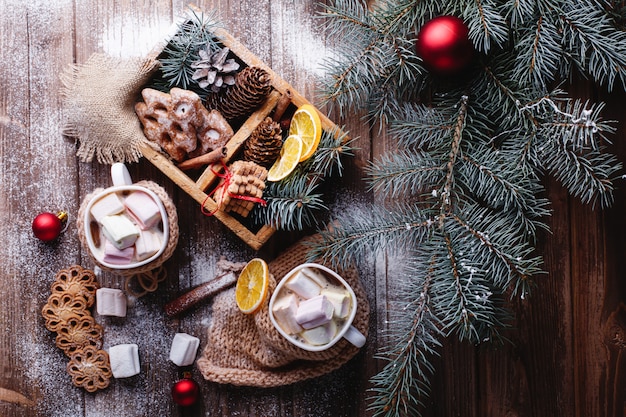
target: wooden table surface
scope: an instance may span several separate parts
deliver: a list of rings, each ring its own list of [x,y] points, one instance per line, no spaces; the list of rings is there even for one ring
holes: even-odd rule
[[[163,185],[175,203],[179,214],[180,241],[172,258],[165,264],[169,277],[156,292],[130,301],[128,318],[105,321],[105,347],[121,343],[136,343],[140,346],[141,374],[133,378],[113,380],[109,388],[94,395],[72,386],[65,371],[66,357],[55,347],[53,334],[45,330],[40,311],[50,293],[50,284],[59,270],[75,264],[95,267],[80,243],[74,220],[82,199],[94,189],[110,185],[108,165],[81,162],[76,156],[77,144],[62,135],[60,75],[69,64],[85,62],[93,52],[104,52],[116,57],[144,56],[164,37],[175,18],[185,11],[186,3],[179,0],[53,0],[0,0],[0,285],[0,416],[312,416],[369,416],[367,408],[369,380],[384,363],[373,358],[383,343],[389,304],[393,299],[395,261],[382,255],[363,267],[362,277],[371,305],[369,342],[353,360],[335,372],[313,380],[279,388],[263,389],[221,385],[203,380],[196,368],[192,377],[201,384],[202,398],[200,405],[190,410],[181,410],[171,401],[170,390],[177,377],[177,368],[167,359],[171,340],[176,331],[198,336],[204,349],[212,304],[206,302],[176,320],[163,314],[163,306],[178,295],[214,277],[219,257],[241,262],[256,256],[272,259],[297,237],[278,233],[258,253],[250,249],[215,220],[202,215],[197,204],[145,159],[128,167],[134,180],[149,179]],[[424,416],[537,416],[626,416],[625,310],[618,310],[626,297],[626,285],[621,266],[626,248],[625,193],[619,189],[614,207],[604,211],[591,209],[570,198],[557,183],[545,180],[555,215],[549,221],[553,233],[542,236],[538,246],[545,258],[546,275],[539,278],[532,298],[513,301],[517,319],[508,345],[475,347],[449,340],[442,350]],[[219,0],[195,2],[203,10],[216,10],[227,30],[310,100],[319,104],[316,98],[317,77],[323,75],[322,60],[333,54],[333,43],[318,26],[316,16],[322,8],[316,0]],[[360,179],[364,164],[394,146],[382,136],[372,135],[356,114],[335,123],[346,126],[359,148],[334,192],[335,208],[373,199]],[[31,222],[38,212],[68,210],[71,219],[68,229],[53,243],[39,242],[31,232]],[[608,101],[605,118],[623,120],[623,94],[597,91],[582,83],[571,87],[575,94]],[[612,146],[623,161],[626,151],[624,130],[620,125]],[[105,271],[99,277],[102,286],[120,287],[121,279]]]

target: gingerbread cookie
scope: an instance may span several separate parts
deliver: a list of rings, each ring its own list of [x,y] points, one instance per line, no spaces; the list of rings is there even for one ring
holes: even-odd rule
[[[42,309],[42,315],[45,321],[45,327],[52,332],[58,333],[55,340],[57,346],[70,358],[67,369],[75,386],[82,387],[90,392],[107,387],[112,374],[108,354],[102,349],[103,329],[94,319],[89,310],[95,303],[96,292],[99,287],[94,272],[76,265],[58,272],[51,286],[51,293],[47,302]]]

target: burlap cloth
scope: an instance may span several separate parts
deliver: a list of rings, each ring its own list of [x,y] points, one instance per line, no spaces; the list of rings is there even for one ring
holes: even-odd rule
[[[93,191],[84,198],[79,209],[76,222],[77,226],[78,235],[82,245],[86,250],[93,262],[102,269],[111,272],[127,277],[131,277],[142,274],[149,274],[160,267],[165,261],[171,257],[177,245],[179,236],[178,218],[176,207],[165,189],[156,183],[151,181],[144,180],[133,184],[139,186],[144,187],[155,193],[162,202],[168,217],[169,235],[167,245],[162,254],[151,262],[136,268],[124,269],[113,269],[103,265],[96,259],[89,249],[84,229],[84,216],[86,208],[92,198],[105,189],[99,187]]]
[[[90,162],[95,157],[99,163],[111,164],[115,162],[136,162],[142,155],[140,148],[141,143],[153,146],[145,137],[139,120],[135,113],[134,106],[142,89],[158,68],[159,61],[149,58],[137,58],[123,59],[97,53],[91,56],[84,64],[68,66],[61,76],[63,85],[61,92],[64,122],[63,133],[78,140],[80,145],[76,155],[83,161]]]
[[[242,314],[235,303],[234,289],[227,290],[214,298],[212,324],[208,331],[208,340],[201,357],[197,362],[197,366],[206,380],[227,384],[243,386],[268,387],[286,385],[323,375],[340,367],[358,353],[359,349],[343,339],[327,350],[319,352],[309,352],[295,346],[285,339],[273,326],[269,317],[269,300],[277,283],[274,277],[279,280],[293,268],[307,261],[307,251],[311,249],[308,243],[315,237],[303,239],[287,250],[268,265],[271,273],[269,294],[261,310],[252,315]],[[367,336],[369,316],[369,305],[366,295],[355,268],[343,271],[336,271],[352,286],[356,295],[358,308],[353,324],[360,332]]]

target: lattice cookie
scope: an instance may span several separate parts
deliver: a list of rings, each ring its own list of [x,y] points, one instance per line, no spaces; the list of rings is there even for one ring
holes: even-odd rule
[[[76,265],[69,268],[59,271],[51,287],[52,293],[67,293],[75,297],[82,297],[85,299],[87,308],[91,307],[95,301],[95,295],[96,291],[99,287],[95,274],[90,270],[85,269]]]
[[[63,350],[66,355],[70,356],[78,351],[88,346],[93,346],[101,349],[103,341],[103,327],[96,323],[94,318],[90,315],[86,315],[81,317],[73,317],[66,323],[59,328],[57,332],[56,343],[57,347]]]
[[[42,315],[45,321],[45,326],[49,331],[58,333],[54,343],[71,359],[66,368],[75,386],[81,387],[90,392],[107,387],[112,374],[108,354],[101,349],[103,342],[103,327],[96,323],[89,309],[94,304],[97,290],[99,285],[93,272],[76,265],[58,272],[51,286],[51,294],[42,309]]]
[[[108,387],[112,374],[109,358],[106,351],[93,346],[89,346],[77,351],[71,355],[70,360],[67,365],[67,371],[72,378],[72,382],[75,386],[83,388],[89,392],[93,392]]]

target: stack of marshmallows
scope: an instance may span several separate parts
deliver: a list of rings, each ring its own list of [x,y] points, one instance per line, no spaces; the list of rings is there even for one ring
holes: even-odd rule
[[[97,247],[101,247],[100,231],[104,238],[103,257],[104,262],[116,265],[124,265],[144,261],[158,252],[162,244],[162,233],[159,228],[161,220],[161,213],[159,207],[152,197],[143,191],[134,190],[124,196],[113,192],[102,197],[91,206],[90,213],[99,226],[99,232],[94,233],[92,228],[92,235]]]
[[[272,308],[272,312],[277,323],[285,332],[304,343],[316,346],[326,345],[332,341],[351,312],[352,301],[349,293],[344,287],[331,284],[321,270],[305,266],[286,281]]]

